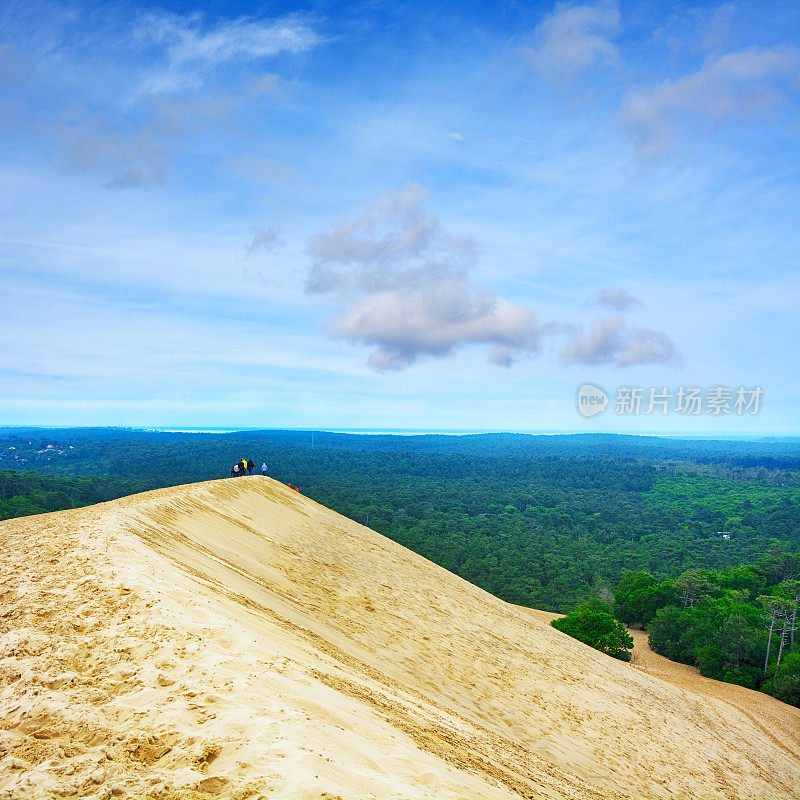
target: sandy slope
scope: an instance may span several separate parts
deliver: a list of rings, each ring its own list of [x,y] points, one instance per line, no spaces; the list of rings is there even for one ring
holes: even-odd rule
[[[704,695],[714,700],[720,700],[736,708],[751,719],[752,723],[774,739],[777,744],[796,754],[798,749],[786,741],[798,740],[798,711],[761,693],[701,676],[697,668],[667,659],[651,650],[648,643],[648,632],[630,627],[629,631],[634,641],[634,648],[632,652],[632,667],[670,683],[679,688],[697,694]],[[551,620],[563,615],[526,608],[526,612],[549,625]]]
[[[800,791],[800,711],[753,692],[688,676],[684,684],[667,680],[657,661],[616,662],[559,633],[526,611],[510,606],[371,531],[270,480],[253,476],[152,492],[86,509],[0,523],[0,797],[143,797],[196,796],[288,798],[602,798],[789,798]]]

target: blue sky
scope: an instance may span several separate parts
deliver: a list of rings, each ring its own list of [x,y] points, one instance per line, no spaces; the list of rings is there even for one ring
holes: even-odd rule
[[[4,424],[121,424],[136,426],[386,427],[713,433],[799,433],[800,323],[800,6],[796,3],[456,3],[168,4],[49,4],[10,0],[0,10],[0,422]],[[614,399],[626,387],[709,390],[716,386],[764,390],[758,414],[615,414]],[[576,389],[588,381],[612,397],[607,412],[585,419],[576,412]]]

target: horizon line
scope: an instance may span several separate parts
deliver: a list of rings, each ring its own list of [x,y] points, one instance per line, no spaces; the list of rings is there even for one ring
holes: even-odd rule
[[[233,433],[246,433],[258,431],[325,433],[352,435],[462,435],[501,434],[539,436],[604,435],[677,439],[759,439],[763,438],[790,439],[800,439],[800,432],[780,432],[770,431],[739,433],[731,431],[717,432],[663,432],[641,431],[634,432],[622,430],[590,431],[574,429],[534,429],[444,428],[384,427],[380,428],[331,426],[327,427],[276,427],[250,426],[240,427],[194,426],[169,426],[83,425],[49,425],[29,424],[25,425],[0,425],[0,430],[74,430],[93,429],[165,433],[206,434],[223,435]]]

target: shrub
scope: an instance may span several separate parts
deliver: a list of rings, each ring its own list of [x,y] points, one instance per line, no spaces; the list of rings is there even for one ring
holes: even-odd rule
[[[576,608],[564,617],[550,622],[553,627],[606,654],[624,661],[631,661],[630,651],[633,647],[633,640],[623,624],[613,618],[610,607],[596,599],[591,599]]]

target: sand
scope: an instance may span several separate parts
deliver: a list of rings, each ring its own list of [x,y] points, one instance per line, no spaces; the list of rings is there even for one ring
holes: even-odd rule
[[[548,626],[548,615],[508,605],[374,532],[268,479],[255,476],[160,490],[84,509],[0,522],[0,797],[15,798],[342,798],[476,798],[637,798],[787,798],[800,796],[800,710],[749,690],[707,680],[650,652],[639,634],[632,664],[609,659]]]

